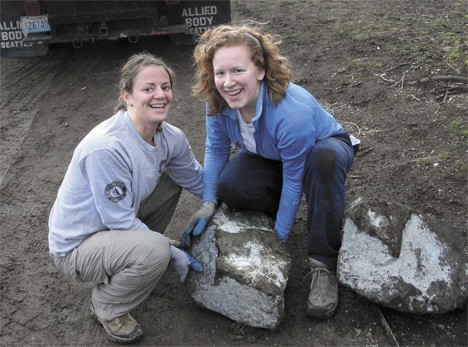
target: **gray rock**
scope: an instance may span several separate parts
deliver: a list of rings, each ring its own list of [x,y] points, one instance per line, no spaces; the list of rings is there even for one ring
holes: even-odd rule
[[[189,294],[199,305],[224,315],[237,322],[258,328],[275,329],[282,320],[284,312],[284,292],[289,276],[291,265],[291,260],[284,243],[280,242],[271,226],[268,217],[261,213],[247,211],[236,212],[222,205],[217,211],[202,235],[193,242],[190,252],[204,267],[204,272],[199,274],[192,271],[188,279],[186,288]]]
[[[343,241],[338,260],[337,276],[341,283],[373,302],[399,311],[419,313],[444,313],[465,306],[468,286],[468,268],[466,260],[466,235],[455,230],[449,224],[439,222],[430,216],[417,213],[405,206],[381,201],[368,201],[362,198],[357,198],[349,206],[345,214],[345,221],[343,231]]]

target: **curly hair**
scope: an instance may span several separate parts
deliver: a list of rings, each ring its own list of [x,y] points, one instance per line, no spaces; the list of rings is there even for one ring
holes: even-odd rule
[[[120,94],[117,104],[114,109],[117,111],[122,110],[127,110],[127,106],[125,102],[122,97],[122,91],[126,91],[131,94],[133,87],[133,82],[136,75],[141,71],[142,67],[151,65],[160,66],[168,73],[170,81],[171,89],[174,84],[175,75],[174,71],[170,68],[159,58],[150,53],[143,51],[144,52],[137,53],[131,56],[121,69],[121,73],[120,78],[118,85]]]
[[[247,46],[251,54],[251,61],[257,66],[265,70],[265,75],[264,80],[265,84],[273,103],[277,104],[285,94],[287,86],[291,78],[291,70],[287,58],[280,54],[279,47],[281,40],[279,36],[270,34],[263,31],[260,23],[250,21],[235,25],[223,25],[213,28],[207,30],[199,37],[198,42],[193,54],[198,69],[196,73],[196,83],[192,88],[193,95],[198,97],[204,102],[208,102],[208,114],[213,115],[219,113],[223,108],[226,103],[216,88],[214,80],[213,59],[215,53],[220,47],[227,46],[243,45]]]

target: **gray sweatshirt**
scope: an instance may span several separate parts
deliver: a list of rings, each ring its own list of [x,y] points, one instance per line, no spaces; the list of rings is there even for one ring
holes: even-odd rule
[[[49,217],[49,250],[52,255],[63,256],[76,247],[86,238],[93,233],[104,230],[148,230],[147,226],[135,217],[142,201],[152,193],[162,173],[167,172],[174,182],[200,198],[203,191],[203,172],[200,163],[195,159],[184,133],[179,128],[162,122],[162,130],[154,135],[155,146],[151,146],[142,139],[133,126],[127,112],[120,110],[117,114],[101,123],[88,133],[75,150]]]

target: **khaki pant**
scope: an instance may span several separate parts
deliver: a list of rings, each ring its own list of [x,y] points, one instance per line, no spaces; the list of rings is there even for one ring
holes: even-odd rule
[[[63,257],[54,257],[54,261],[60,272],[78,281],[96,283],[92,293],[92,303],[96,315],[102,319],[110,320],[129,312],[146,299],[157,284],[167,268],[170,258],[170,246],[168,238],[159,233],[164,232],[171,219],[181,194],[182,188],[174,183],[170,177],[164,174],[151,196],[143,202],[137,215],[150,229],[158,232],[153,232],[133,230],[111,230],[98,232],[88,237],[76,248]]]

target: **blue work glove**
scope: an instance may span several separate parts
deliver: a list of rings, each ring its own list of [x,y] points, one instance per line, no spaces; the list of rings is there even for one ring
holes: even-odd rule
[[[170,263],[175,269],[178,273],[180,277],[181,282],[185,282],[188,275],[190,268],[200,273],[204,270],[201,264],[186,252],[175,247],[171,245],[171,256]]]
[[[189,220],[188,225],[184,231],[181,240],[182,244],[188,247],[191,245],[191,240],[192,236],[199,236],[205,229],[207,224],[213,215],[215,211],[216,207],[216,203],[209,201],[204,201],[199,210],[194,213]]]

